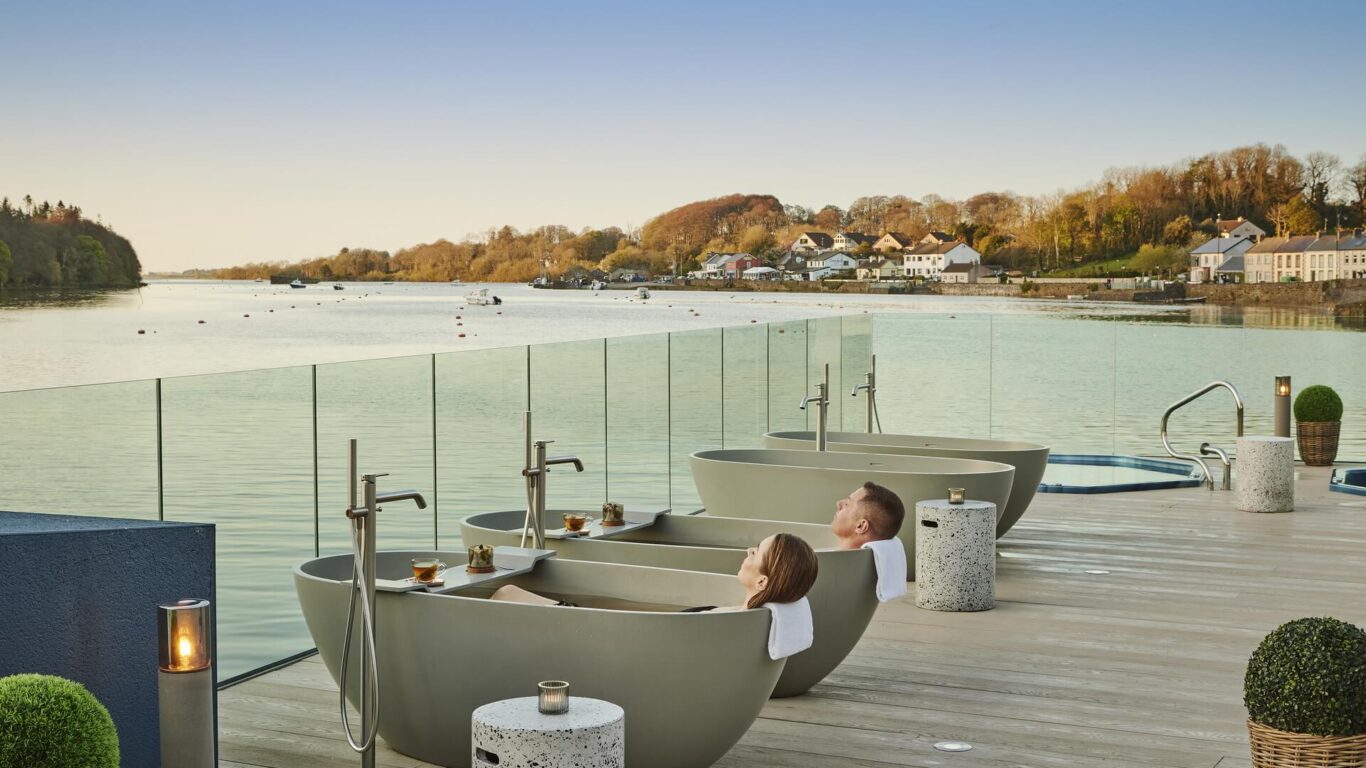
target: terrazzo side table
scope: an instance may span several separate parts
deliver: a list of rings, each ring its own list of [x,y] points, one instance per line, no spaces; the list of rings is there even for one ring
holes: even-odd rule
[[[1287,437],[1255,436],[1237,437],[1235,500],[1237,508],[1243,511],[1271,513],[1292,511],[1294,507],[1294,439]]]
[[[915,559],[916,603],[919,608],[941,611],[984,611],[995,607],[995,562],[996,504],[969,500],[961,504],[952,504],[945,500],[932,500],[916,503],[916,554]]]
[[[495,765],[502,768],[624,768],[624,710],[611,702],[583,697],[571,697],[568,713],[548,715],[538,712],[536,696],[497,701],[477,708],[472,715],[472,742],[471,765],[477,768]]]

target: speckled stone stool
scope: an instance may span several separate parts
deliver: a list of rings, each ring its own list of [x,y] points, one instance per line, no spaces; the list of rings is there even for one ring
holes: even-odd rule
[[[583,697],[571,697],[568,713],[548,715],[538,712],[536,696],[503,700],[481,706],[472,714],[472,748],[471,765],[477,768],[494,765],[505,768],[624,768],[624,713],[622,708],[609,702]]]
[[[996,507],[993,503],[968,500],[961,504],[951,504],[946,500],[930,500],[916,504],[916,555],[915,559],[916,603],[918,607],[937,611],[981,611],[995,608],[995,557]]]
[[[1238,509],[1249,512],[1288,512],[1294,509],[1294,441],[1289,437],[1243,436],[1236,439],[1236,460],[1235,499]]]

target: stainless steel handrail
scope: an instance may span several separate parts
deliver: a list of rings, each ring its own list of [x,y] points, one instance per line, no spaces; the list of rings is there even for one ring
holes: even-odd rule
[[[1212,474],[1207,463],[1201,456],[1180,454],[1175,451],[1169,440],[1167,427],[1169,418],[1173,412],[1213,390],[1221,387],[1229,390],[1236,404],[1237,436],[1244,436],[1244,403],[1235,387],[1230,383],[1221,380],[1212,382],[1169,406],[1161,418],[1160,432],[1163,445],[1169,455],[1175,458],[1192,461],[1198,464],[1204,471],[1209,490],[1214,491],[1214,483]],[[1231,490],[1231,462],[1226,452],[1208,443],[1202,443],[1200,450],[1201,455],[1215,455],[1219,457],[1224,468],[1222,490]]]

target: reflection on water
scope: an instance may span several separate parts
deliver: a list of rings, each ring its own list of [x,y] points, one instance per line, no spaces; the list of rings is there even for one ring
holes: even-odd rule
[[[1366,331],[1366,317],[1337,317],[1329,310],[1323,308],[1258,306],[1254,307],[1238,307],[1211,305],[1196,305],[1177,309],[1169,313],[1136,315],[1123,313],[1105,316],[1098,319],[1130,323],[1148,323],[1193,325],[1200,326],[1209,325],[1252,328],[1330,331],[1335,330],[1361,332]]]
[[[140,297],[140,289],[76,289],[46,288],[29,290],[0,289],[0,309],[88,307],[102,304],[131,296]]]

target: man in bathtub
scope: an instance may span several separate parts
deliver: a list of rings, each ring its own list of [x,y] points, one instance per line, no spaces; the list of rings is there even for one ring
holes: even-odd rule
[[[895,538],[901,529],[905,516],[905,508],[900,498],[891,490],[871,482],[866,482],[846,497],[836,502],[835,514],[831,524],[831,531],[840,539],[839,549],[858,549],[870,542]]]

